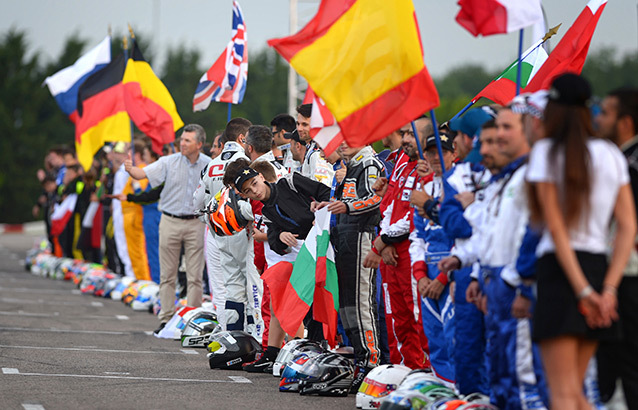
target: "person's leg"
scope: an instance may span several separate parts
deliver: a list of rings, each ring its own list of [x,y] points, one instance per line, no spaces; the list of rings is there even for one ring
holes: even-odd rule
[[[226,290],[225,316],[226,324],[226,330],[244,330],[245,312],[247,300],[246,293],[246,259],[248,251],[248,239],[243,231],[231,236],[218,237],[218,244],[220,252],[220,263],[223,271],[224,283]]]
[[[638,277],[624,277],[619,289],[619,307],[620,321],[623,333],[622,340],[622,348],[620,354],[620,359],[621,377],[625,399],[628,408],[633,409],[638,408],[638,296]]]
[[[204,231],[205,227],[198,219],[185,221],[182,225],[184,246],[184,252],[187,280],[187,302],[188,306],[200,307],[202,303],[203,291],[202,281],[203,279],[203,271],[205,262],[204,255]]]
[[[455,380],[453,362],[448,354],[448,345],[444,329],[442,313],[442,308],[446,300],[449,296],[447,287],[439,300],[433,300],[429,298],[421,298],[421,312],[425,335],[428,339],[429,353],[429,358],[432,369],[437,377],[449,387],[453,387]]]
[[[176,219],[163,215],[161,219],[159,230],[160,284],[159,285],[160,289],[159,293],[160,297],[161,310],[158,316],[160,322],[165,323],[173,316],[175,309],[175,301],[176,281],[178,265],[181,248],[181,238],[178,236],[179,232],[179,223]]]
[[[578,342],[578,351],[577,356],[579,384],[581,386],[581,392],[578,398],[579,400],[579,408],[584,410],[592,408],[584,392],[585,376],[590,362],[596,351],[598,344],[596,341],[581,339]]]
[[[540,342],[541,353],[547,381],[550,393],[550,406],[553,409],[570,410],[575,410],[579,409],[580,396],[582,396],[582,382],[579,372],[579,343],[577,338],[569,336],[560,336],[555,338],[544,340]]]
[[[213,303],[217,314],[219,325],[225,330],[225,313],[226,289],[224,285],[223,273],[220,260],[220,253],[218,243],[218,237],[209,230],[206,237],[207,244],[206,251],[206,260],[208,273],[209,287],[211,290]]]

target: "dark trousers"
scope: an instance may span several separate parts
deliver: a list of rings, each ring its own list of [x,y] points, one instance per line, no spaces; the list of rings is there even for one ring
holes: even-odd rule
[[[624,277],[618,289],[618,306],[622,339],[617,342],[601,342],[597,354],[599,385],[601,398],[605,403],[613,396],[616,385],[617,379],[621,379],[627,407],[631,409],[638,409],[638,277]]]

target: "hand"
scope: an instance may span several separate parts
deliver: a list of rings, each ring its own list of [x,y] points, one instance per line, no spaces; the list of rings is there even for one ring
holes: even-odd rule
[[[461,262],[458,257],[454,256],[450,256],[439,261],[438,266],[439,271],[447,273],[448,271],[459,269],[461,266]]]
[[[279,238],[282,242],[290,247],[295,247],[297,244],[297,239],[298,235],[297,234],[293,234],[289,232],[281,232],[279,236]]]
[[[382,177],[377,179],[377,181],[373,184],[372,189],[378,196],[383,197],[385,194],[387,190],[388,186],[388,180],[386,177]]]
[[[611,293],[604,289],[601,295],[604,315],[610,318],[609,319],[616,322],[619,318],[617,310],[617,297],[616,293]]]
[[[416,170],[418,175],[421,177],[424,177],[430,174],[431,170],[428,162],[424,159],[419,159],[417,162]]]
[[[397,266],[397,262],[398,254],[395,247],[392,245],[388,245],[381,251],[381,255],[385,264],[391,266]]]
[[[37,179],[41,182],[43,181],[46,176],[46,172],[42,169],[38,169],[36,173]]]
[[[456,302],[455,301],[455,293],[456,283],[455,281],[451,281],[449,284],[449,292],[452,303]]]
[[[477,280],[472,280],[468,286],[466,290],[466,301],[469,303],[476,303],[478,300],[481,294],[479,285]]]
[[[445,287],[439,280],[431,280],[426,290],[426,297],[427,297],[434,300],[438,300]]]
[[[262,242],[266,242],[267,240],[267,234],[264,232],[262,232],[258,229],[254,227],[253,228],[253,237],[255,241]]]
[[[315,212],[321,209],[326,206],[327,206],[332,202],[328,201],[323,201],[321,202],[313,201],[310,206],[310,208],[311,212]]]
[[[422,208],[426,201],[427,201],[433,198],[432,197],[424,191],[418,190],[413,190],[410,197],[410,201],[411,205],[417,206]]]
[[[132,160],[130,152],[129,151],[128,158],[124,161],[124,165],[125,171],[129,173],[133,166]]]
[[[340,201],[334,201],[329,203],[328,207],[328,211],[329,211],[333,214],[343,214],[347,213],[347,205],[344,203]]]
[[[585,318],[587,325],[592,328],[608,327],[612,322],[609,319],[609,324],[606,324],[607,321],[603,313],[603,304],[601,296],[596,292],[592,292],[591,294],[581,299],[578,304],[579,311],[582,313]]]
[[[37,204],[33,206],[32,211],[32,215],[35,219],[36,218],[39,216],[40,210],[40,206]]]
[[[96,193],[94,192],[92,192],[90,196],[90,202],[98,202],[99,200],[99,199]]]
[[[347,168],[345,163],[342,159],[341,161],[341,168],[336,171],[335,173],[335,177],[338,184],[341,184],[346,174],[347,170]]]
[[[125,194],[121,193],[119,194],[109,194],[105,195],[107,198],[120,200],[121,201],[127,201],[127,197]]]
[[[464,210],[465,209],[470,205],[470,204],[474,202],[475,198],[475,197],[474,193],[467,191],[468,192],[464,192],[454,195],[454,198],[458,200],[461,204]]]
[[[372,251],[369,251],[364,259],[363,264],[364,268],[366,268],[377,269],[382,259],[380,255],[378,255]]]
[[[487,297],[485,294],[481,294],[478,299],[477,303],[476,304],[478,309],[486,316],[488,312]]]
[[[517,295],[514,299],[512,303],[511,313],[513,317],[519,319],[530,318],[532,317],[531,310],[531,301],[525,297],[521,295]]]
[[[431,281],[428,277],[423,277],[418,281],[417,286],[418,293],[424,298],[428,296],[426,296],[427,290]]]

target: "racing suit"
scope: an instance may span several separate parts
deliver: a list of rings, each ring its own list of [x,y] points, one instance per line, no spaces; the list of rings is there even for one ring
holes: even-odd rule
[[[218,320],[225,330],[244,330],[245,320],[249,330],[253,332],[263,328],[260,322],[260,305],[262,290],[261,282],[254,264],[253,241],[248,235],[248,231],[243,230],[231,236],[219,236],[209,231],[206,245],[208,275],[214,303],[217,309]],[[247,159],[242,146],[236,142],[231,141],[226,143],[220,155],[211,161],[203,170],[200,185],[194,193],[194,204],[197,209],[203,209],[209,202],[223,187],[222,179],[227,164],[241,158]],[[242,207],[242,214],[250,214],[249,219],[253,219],[250,205],[245,201],[239,201]]]
[[[421,321],[416,283],[411,271],[411,265],[409,255],[409,235],[413,209],[410,205],[410,196],[417,183],[416,160],[412,161],[404,154],[404,160],[399,160],[395,166],[394,172],[389,182],[389,186],[384,198],[388,205],[383,212],[383,217],[380,227],[380,236],[384,244],[394,246],[398,255],[396,266],[381,264],[386,308],[386,321],[388,329],[388,341],[390,348],[390,356],[392,363],[405,365],[413,369],[428,367],[429,363],[426,353],[427,345]],[[393,345],[392,335],[396,341],[396,349]]]
[[[413,267],[414,276],[417,281],[426,276],[431,280],[439,280],[444,286],[443,290],[438,299],[426,298],[421,297],[421,311],[424,331],[428,341],[429,357],[432,368],[437,377],[450,387],[454,387],[455,377],[453,351],[454,341],[454,328],[455,312],[450,295],[447,275],[439,272],[437,264],[440,260],[448,256],[454,243],[439,224],[427,218],[421,217],[415,210],[414,215],[414,229],[410,234],[410,256]],[[424,184],[424,191],[436,200],[442,195],[442,177],[435,175],[432,180]]]
[[[486,330],[488,363],[492,403],[502,409],[547,409],[547,393],[538,348],[531,340],[531,322],[529,318],[518,319],[511,316],[512,303],[517,295],[526,292],[522,274],[517,268],[524,237],[527,231],[529,216],[524,177],[526,169],[526,155],[510,163],[498,174],[493,176],[482,200],[476,201],[466,208],[464,215],[473,227],[472,239],[462,247],[456,247],[452,253],[467,267],[480,258],[482,281],[488,304],[485,322]]]
[[[312,141],[306,147],[306,152],[301,169],[301,174],[306,177],[324,184],[329,187],[331,187],[334,175],[333,167],[323,158],[320,150],[316,142]]]
[[[471,274],[472,270],[478,274],[479,267],[476,262],[472,267],[463,268],[454,272],[454,294],[455,326],[454,349],[453,353],[457,388],[461,394],[470,394],[474,392],[489,394],[489,388],[485,359],[485,332],[483,315],[473,303],[466,302],[466,290],[472,280]],[[462,215],[464,210],[461,204],[454,196],[462,192],[472,192],[478,196],[483,195],[482,191],[489,181],[491,174],[482,166],[466,162],[457,165],[445,175],[443,182],[444,197],[440,210],[440,223],[448,236],[460,246],[472,236],[472,228]]]
[[[372,191],[372,186],[380,176],[384,175],[383,165],[375,156],[374,150],[368,146],[362,149],[348,162],[346,175],[336,190],[336,199],[347,206],[346,214],[336,214],[336,224],[332,229],[331,240],[335,248],[335,259],[339,284],[339,312],[345,332],[354,348],[356,365],[371,368],[379,365],[378,321],[376,311],[376,269],[363,268],[363,260],[371,247],[375,236],[375,229],[381,219],[379,209],[381,198]]]

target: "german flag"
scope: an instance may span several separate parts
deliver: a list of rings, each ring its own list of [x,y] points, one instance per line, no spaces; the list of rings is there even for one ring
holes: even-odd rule
[[[133,45],[122,81],[125,89],[125,99],[127,111],[138,128],[152,139],[154,152],[161,153],[163,145],[174,141],[176,131],[184,125],[182,120],[177,111],[175,103],[167,88],[155,74],[139,49],[135,41]]]
[[[127,113],[124,97],[124,90],[122,82],[126,62],[122,54],[109,63],[105,68],[91,75],[80,87],[78,93],[78,114],[79,118],[76,124],[76,150],[79,161],[86,171],[90,168],[94,154],[108,141],[130,141],[131,136],[130,119]]]
[[[292,36],[268,41],[306,80],[337,120],[344,137],[350,146],[363,146],[382,138],[439,104],[438,93],[424,63],[419,31],[412,0],[323,0],[315,17],[299,32]]]

